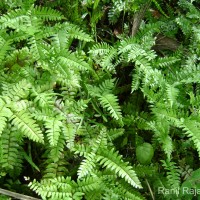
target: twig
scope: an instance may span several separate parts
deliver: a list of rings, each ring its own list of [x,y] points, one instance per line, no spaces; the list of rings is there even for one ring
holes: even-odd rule
[[[155,198],[151,188],[147,179],[145,177],[145,180],[146,182],[151,195],[152,199],[155,200]]]
[[[11,191],[0,188],[0,194],[6,195],[12,197],[16,199],[23,200],[42,200],[40,199],[29,196],[21,194],[15,192],[11,192]]]
[[[149,7],[151,3],[151,0],[149,0],[139,11],[135,13],[133,21],[132,29],[131,34],[131,36],[135,36],[135,35],[139,28],[143,18],[144,18],[145,13],[146,11]]]

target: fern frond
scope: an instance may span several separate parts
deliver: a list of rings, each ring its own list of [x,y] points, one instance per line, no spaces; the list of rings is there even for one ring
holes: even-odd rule
[[[54,94],[52,88],[53,88],[52,84],[47,84],[45,85],[41,85],[35,88],[32,88],[30,92],[30,96],[33,98],[34,103],[42,108],[46,107],[47,109],[47,107],[52,108],[54,104],[54,100],[55,92]]]
[[[123,135],[125,130],[122,128],[118,129],[114,128],[116,129],[110,129],[108,132],[108,141],[111,140],[112,141],[116,139],[122,135]]]
[[[0,138],[0,148],[1,148],[0,152],[2,153],[0,157],[0,161],[2,169],[3,168],[5,168],[6,171],[15,170],[15,174],[17,174],[17,168],[22,168],[22,159],[21,148],[20,144],[21,142],[19,139],[19,133],[10,129],[12,128],[8,127],[7,128],[5,131],[4,130]]]
[[[169,185],[170,186],[173,188],[179,188],[180,184],[180,169],[174,164],[177,164],[173,162],[168,160],[165,161],[163,160],[160,161],[164,164],[163,165],[168,172],[167,173],[167,177]]]
[[[37,125],[35,120],[33,120],[31,116],[28,112],[25,111],[21,111],[17,113],[13,113],[12,117],[10,119],[12,124],[18,128],[24,135],[34,141],[42,143],[44,142],[44,137],[41,130],[40,129],[38,125]]]
[[[135,70],[135,73],[133,73],[132,78],[131,91],[132,93],[137,90],[139,89],[140,83],[140,79],[141,79],[139,74],[136,72],[139,70]]]
[[[77,144],[73,147],[75,148],[73,149],[75,154],[79,154],[81,156],[85,156],[83,157],[87,156],[91,151],[92,153],[92,150],[90,146],[88,146],[81,144]]]
[[[76,131],[75,127],[71,124],[67,124],[67,125],[62,127],[62,129],[64,133],[66,139],[67,145],[67,146],[71,151],[74,147],[74,144],[76,135]]]
[[[157,59],[157,63],[156,64],[160,67],[162,68],[173,65],[174,64],[179,61],[180,61],[180,59],[175,57],[169,57],[165,56],[167,57],[162,57]]]
[[[103,108],[104,108],[110,112],[112,117],[117,120],[118,120],[122,119],[122,115],[120,106],[118,104],[118,100],[116,96],[112,94],[103,94],[103,95],[99,97],[100,102]]]
[[[65,176],[66,175],[68,171],[66,166],[67,164],[65,160],[63,159],[59,159],[59,160],[55,162],[51,159],[47,159],[46,161],[47,165],[45,171],[44,169],[44,173],[43,177],[44,179],[55,178],[62,176]]]
[[[54,119],[48,119],[44,122],[46,123],[44,124],[47,130],[46,130],[48,141],[49,139],[50,146],[57,146],[61,130],[62,124],[61,120],[56,118],[52,118]]]
[[[47,21],[55,21],[64,19],[64,17],[59,11],[52,9],[48,7],[45,7],[35,6],[31,13],[32,15]]]
[[[109,22],[113,24],[116,23],[119,17],[121,12],[124,10],[125,10],[126,6],[126,2],[125,2],[121,0],[115,0],[117,1],[113,1],[113,7],[110,9],[108,14]]]
[[[101,92],[102,93],[106,94],[107,92],[107,94],[111,93],[114,87],[114,79],[108,79],[106,80],[99,85],[99,88]]]
[[[78,170],[78,178],[80,179],[90,174],[92,174],[90,173],[94,170],[95,166],[95,161],[94,163],[96,155],[96,154],[92,152],[86,156],[85,155],[85,159],[82,161]]]
[[[107,70],[112,73],[115,73],[115,64],[113,64],[113,62],[117,57],[117,49],[113,48],[113,50],[112,48],[106,56],[105,54],[101,62],[100,61],[100,65],[101,65],[103,69]]]
[[[124,162],[121,160],[122,156],[119,156],[113,149],[109,151],[105,149],[101,149],[101,151],[97,157],[97,162],[98,162],[104,167],[106,167],[114,172],[119,175],[119,177],[123,178],[130,184],[134,187],[137,188],[142,188],[141,184],[137,176],[133,170],[131,166],[129,166],[127,162]]]
[[[102,128],[98,136],[95,140],[93,144],[92,145],[91,150],[92,148],[92,152],[96,154],[101,147],[107,148],[107,131],[105,127],[103,128]]]
[[[11,28],[15,29],[19,28],[19,25],[23,23],[21,22],[25,22],[27,21],[29,17],[26,15],[26,11],[22,9],[14,9],[16,10],[11,10],[9,13],[5,14],[0,17],[0,24],[2,28],[10,27]]]
[[[62,51],[69,48],[69,40],[67,36],[66,37],[66,32],[63,30],[58,31],[56,34],[53,35],[51,40],[52,42],[51,41],[53,48],[54,46],[54,52],[55,50],[56,54],[58,54]]]
[[[40,42],[33,34],[33,36],[29,38],[28,44],[30,45],[30,52],[33,56],[35,60],[40,60],[41,58],[41,61],[44,57],[44,54],[42,50],[43,50],[41,45],[40,44],[41,40]]]
[[[73,24],[67,23],[64,24],[67,31],[67,35],[69,38],[76,39],[87,42],[92,42],[93,40],[90,35],[89,35],[84,32],[77,26]]]
[[[73,190],[71,180],[70,178],[58,177],[60,178],[45,179],[40,182],[40,183],[35,180],[29,184],[29,187],[44,199],[48,198],[47,197],[53,200],[53,199],[57,200],[62,199],[66,199],[73,200],[74,198],[79,200],[81,195],[82,197],[82,193],[73,193]],[[79,199],[78,197],[79,195]]]
[[[94,190],[99,190],[101,186],[102,181],[99,177],[95,177],[89,176],[88,177],[80,179],[77,180],[77,186],[75,188],[76,191],[79,191],[84,193],[88,193]]]
[[[200,123],[195,120],[189,119],[182,119],[181,123],[180,121],[180,126],[192,140],[194,143],[198,152],[200,158],[200,133],[199,129],[200,127]]]
[[[130,37],[128,38],[127,38],[121,41],[119,46],[118,48],[119,54],[125,53],[131,51],[133,48],[138,46],[138,44],[136,44],[137,40],[138,39],[134,37]]]
[[[31,84],[25,79],[23,79],[17,83],[12,84],[6,83],[7,84],[3,83],[2,85],[2,89],[5,90],[1,93],[4,95],[10,97],[10,99],[15,100],[13,99],[18,100],[21,98],[24,99],[22,98],[26,99],[29,94],[29,90],[31,86]]]
[[[108,44],[104,42],[100,43],[98,43],[93,46],[90,50],[89,53],[93,55],[94,57],[98,55],[102,56],[103,55],[108,54],[111,48],[112,47]]]
[[[65,140],[65,136],[63,132],[61,132],[59,136],[58,141],[56,146],[50,147],[49,154],[49,158],[51,158],[52,159],[54,163],[58,162],[59,159],[62,158],[65,145],[66,141]]]
[[[0,62],[2,62],[7,53],[11,48],[11,46],[12,40],[5,40],[2,38],[0,38]]]
[[[168,18],[168,17],[163,10],[160,5],[156,0],[152,0],[152,1],[160,12],[161,13],[166,17]]]
[[[179,91],[179,90],[172,85],[167,84],[166,87],[167,97],[170,103],[171,108],[172,106],[177,104],[177,99],[176,101]]]
[[[10,118],[12,115],[12,113],[10,109],[6,107],[8,106],[7,105],[5,101],[2,101],[4,100],[0,98],[0,125],[1,123],[0,130],[0,137],[2,132],[5,128],[7,123],[6,123],[9,117]]]
[[[157,169],[157,167],[155,166],[139,165],[135,165],[134,164],[133,169],[136,173],[138,177],[146,177],[151,176],[156,173]]]
[[[169,135],[169,123],[167,122],[161,122],[157,121],[155,122],[150,122],[149,124],[152,130],[154,131],[156,139],[161,143],[162,147],[162,148],[167,156],[168,159],[172,158],[171,157],[172,152],[173,150],[173,146],[172,139]]]
[[[73,53],[68,52],[63,55],[60,55],[59,58],[59,62],[63,63],[63,64],[73,68],[78,69],[84,71],[90,71],[91,69],[90,65],[83,60],[83,59],[78,57]]]

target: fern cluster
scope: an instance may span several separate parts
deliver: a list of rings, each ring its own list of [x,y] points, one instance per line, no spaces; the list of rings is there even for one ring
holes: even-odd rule
[[[131,199],[172,199],[185,198],[192,199],[192,196],[182,193],[184,187],[193,188],[198,188],[199,171],[198,162],[200,151],[200,121],[199,114],[200,104],[199,69],[200,44],[199,23],[200,13],[196,5],[185,0],[180,0],[177,6],[179,13],[171,14],[170,5],[165,9],[161,1],[151,1],[149,5],[152,9],[157,9],[161,16],[156,21],[154,16],[149,17],[152,10],[147,10],[144,17],[148,19],[141,22],[140,28],[135,36],[131,36],[131,20],[146,2],[139,0],[133,2],[127,1],[69,1],[65,4],[75,8],[75,12],[64,13],[60,6],[63,1],[55,2],[50,5],[41,1],[30,0],[28,1],[3,1],[0,5],[2,13],[0,17],[0,130],[0,187],[14,188],[15,184],[23,185],[24,177],[28,178],[27,186],[43,199]],[[136,155],[136,148],[144,143],[148,143],[154,150],[154,156],[149,165],[142,164]],[[178,44],[176,48],[159,48],[159,40],[163,38],[174,42],[176,35],[180,32],[182,44]],[[158,194],[159,187],[169,190],[175,188],[180,190],[179,195]],[[122,26],[122,35],[110,34],[117,30],[116,24]],[[107,24],[115,29],[105,32]],[[170,31],[169,23],[176,27],[172,33]],[[140,155],[147,155],[146,148]],[[90,24],[87,29],[86,22]],[[163,26],[169,29],[163,30]]]

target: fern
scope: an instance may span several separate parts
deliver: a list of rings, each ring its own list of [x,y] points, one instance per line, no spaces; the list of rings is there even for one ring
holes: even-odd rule
[[[118,100],[116,96],[115,95],[111,93],[111,91],[114,87],[113,80],[106,80],[106,81],[102,83],[99,87],[100,88],[89,86],[89,92],[92,96],[97,97],[103,108],[104,108],[110,112],[112,117],[117,120],[121,120],[122,119],[121,110],[118,104]]]
[[[180,169],[178,169],[177,165],[176,167],[174,162],[169,162],[169,160],[165,161],[161,161],[163,162],[163,166],[168,170],[167,175],[168,182],[171,187],[174,188],[179,188],[180,184]]]
[[[12,122],[11,123],[24,133],[25,136],[30,138],[31,140],[42,143],[44,142],[44,137],[42,133],[42,132],[39,127],[36,123],[35,120],[33,120],[30,114],[24,111],[20,111],[19,113],[13,113],[13,114],[10,119]]]
[[[47,130],[48,131],[46,131],[49,142],[51,146],[57,146],[61,130],[62,124],[62,123],[59,119],[53,118],[55,119],[49,119],[45,121],[45,126]]]
[[[138,10],[143,11],[143,2],[139,0],[133,1],[91,1],[65,0],[55,1],[15,1],[11,0],[0,2],[0,65],[0,171],[0,187],[30,193],[30,191],[21,187],[24,177],[28,177],[29,189],[34,191],[43,199],[151,199],[179,199],[183,197],[182,193],[176,197],[172,195],[157,194],[158,187],[169,189],[187,186],[198,188],[198,159],[200,154],[199,143],[199,99],[200,95],[199,56],[199,18],[198,2],[181,0],[177,2],[168,1],[167,8],[163,8],[163,1],[152,1],[142,19],[137,18]],[[136,149],[143,143],[150,143],[155,151],[151,163],[147,165],[140,165]],[[139,29],[134,37],[130,37],[133,22],[139,20]],[[148,157],[149,152],[145,150],[143,156]],[[172,50],[171,46],[179,47]],[[166,48],[162,49],[162,43]]]
[[[106,167],[111,170],[112,170],[116,173],[122,178],[123,178],[134,187],[139,188],[141,188],[142,187],[140,182],[137,177],[135,173],[130,166],[129,167],[125,161],[124,163],[120,161],[121,156],[120,156],[112,149],[109,153],[103,149],[102,148],[100,154],[97,158],[97,161],[101,163],[100,164],[104,167]]]
[[[11,170],[15,169],[17,175],[17,171],[21,171],[22,165],[22,156],[20,152],[21,152],[21,145],[20,147],[21,140],[20,142],[21,137],[20,134],[22,133],[15,131],[17,130],[10,130],[8,129],[4,131],[1,136],[1,156],[1,166],[2,170],[9,171],[11,172]],[[8,126],[7,128],[9,128]]]
[[[44,7],[35,6],[34,9],[33,9],[31,14],[34,16],[36,16],[38,18],[49,21],[50,20],[55,21],[63,19],[64,17],[65,16],[61,15],[61,13],[55,10],[50,8]]]

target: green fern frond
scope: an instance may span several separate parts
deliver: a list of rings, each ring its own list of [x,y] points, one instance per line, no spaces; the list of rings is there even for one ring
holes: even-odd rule
[[[134,72],[132,76],[131,91],[132,93],[137,90],[139,89],[140,83],[140,79],[141,79],[139,74],[141,73],[138,74],[137,71],[139,70],[135,70],[135,74]]]
[[[31,85],[26,79],[22,79],[20,82],[13,84],[8,84],[2,83],[2,89],[5,90],[1,93],[4,95],[10,97],[10,99],[15,100],[19,100],[20,98],[22,99],[26,99],[29,94],[29,90],[31,86]]]
[[[108,79],[106,80],[99,85],[99,90],[100,88],[101,93],[106,94],[107,94],[111,93],[114,87],[114,79]]]
[[[124,162],[121,160],[122,156],[119,156],[113,149],[109,151],[105,149],[101,149],[101,151],[97,157],[97,162],[99,162],[102,166],[107,168],[115,172],[115,173],[119,175],[119,177],[123,178],[130,184],[134,187],[137,188],[142,188],[141,184],[137,176],[133,170],[131,166],[129,166],[127,162]]]
[[[51,159],[47,159],[46,161],[47,165],[45,171],[44,169],[44,173],[43,177],[44,179],[55,178],[62,176],[65,176],[66,175],[68,171],[66,166],[67,164],[65,160],[63,159],[59,159],[59,160],[55,162]]]
[[[15,29],[19,28],[19,25],[28,20],[29,20],[29,17],[26,15],[26,11],[22,9],[14,9],[16,10],[12,10],[7,14],[5,14],[0,17],[0,26],[3,28],[9,27]]]
[[[113,88],[114,88],[114,80],[112,79],[107,79],[109,80],[105,80],[101,85],[100,83],[99,87],[88,85],[87,87],[89,91],[89,92],[92,96],[97,97],[100,102],[100,103],[104,109],[108,110],[113,118],[117,120],[121,120],[122,118],[121,109],[118,103],[118,99],[115,95],[111,93]]]
[[[152,111],[155,116],[159,119],[162,119],[167,120],[171,123],[176,126],[179,126],[180,124],[180,122],[178,118],[177,114],[174,110],[170,109],[165,109],[162,107],[167,105],[160,105],[159,108],[154,107],[153,109],[152,107]]]
[[[67,145],[67,146],[71,151],[74,147],[75,140],[76,134],[76,130],[73,124],[68,124],[64,126],[63,125],[62,129],[64,133],[66,139]]]
[[[64,17],[59,11],[52,9],[48,7],[45,7],[35,6],[34,9],[32,9],[31,13],[32,15],[42,19],[46,21],[55,21],[64,19]]]
[[[66,141],[65,140],[65,136],[63,132],[61,132],[56,146],[50,147],[51,148],[47,150],[49,150],[49,158],[51,158],[52,159],[54,163],[58,162],[59,159],[62,158],[63,154]]]
[[[10,119],[12,124],[16,127],[27,137],[34,141],[42,143],[44,142],[44,137],[41,130],[40,129],[38,125],[37,125],[35,120],[33,120],[31,116],[28,112],[24,111],[21,111],[17,113],[13,113],[12,117]]]
[[[100,64],[100,67],[101,65],[103,69],[107,70],[112,73],[115,73],[115,64],[113,63],[114,61],[117,57],[117,49],[114,48],[110,50],[108,54],[104,55],[103,59],[102,60],[99,64]]]
[[[200,158],[200,131],[199,133],[200,123],[198,121],[190,119],[182,119],[180,123],[180,126],[192,140],[194,143],[198,152]]]
[[[70,110],[71,112],[79,114],[84,111],[86,111],[84,110],[88,107],[87,102],[88,104],[89,100],[85,100],[81,99],[77,101],[74,101]]]
[[[84,157],[86,158],[82,161],[78,170],[78,178],[80,179],[88,175],[90,175],[93,170],[94,170],[95,166],[95,157],[96,157],[95,153],[91,152],[91,153]]]
[[[117,22],[118,18],[120,17],[120,13],[124,10],[125,10],[126,6],[126,1],[118,0],[117,1],[113,1],[113,7],[110,9],[108,14],[109,22],[113,24]]]
[[[131,51],[133,48],[138,46],[137,42],[136,44],[137,40],[135,37],[130,37],[128,38],[127,38],[121,41],[119,46],[118,48],[119,54],[125,53]]]
[[[41,107],[41,108],[48,107],[52,108],[54,104],[54,98],[55,92],[54,94],[52,88],[53,88],[52,84],[47,84],[45,85],[41,85],[35,88],[32,88],[30,92],[30,96],[35,99],[33,99],[33,100],[35,104]]]
[[[0,61],[1,63],[4,59],[7,53],[11,48],[11,46],[12,40],[5,40],[2,38],[0,38]]]
[[[5,128],[7,123],[6,123],[8,119],[12,116],[12,113],[10,109],[8,108],[7,107],[7,103],[0,98],[0,125],[1,123],[0,130],[0,137],[2,132]]]
[[[110,112],[112,117],[117,120],[123,119],[122,118],[121,109],[119,105],[118,104],[118,100],[116,96],[112,94],[103,94],[103,95],[99,97],[99,100],[103,108],[104,108]]]
[[[102,129],[99,134],[98,136],[93,143],[91,148],[93,153],[94,153],[96,154],[101,147],[102,147],[106,148],[107,146],[107,132],[106,128],[102,128]]]
[[[0,148],[1,148],[0,152],[2,153],[0,157],[0,161],[2,169],[3,168],[5,168],[6,171],[15,170],[16,170],[17,173],[17,168],[22,168],[22,160],[23,158],[21,152],[21,148],[20,144],[21,144],[20,138],[21,138],[19,135],[20,133],[16,131],[12,130],[9,130],[12,128],[8,126],[6,130],[2,132],[2,134],[0,138]]]
[[[174,104],[175,106],[177,103],[177,99],[176,101],[179,91],[179,90],[172,85],[167,84],[166,87],[166,89],[167,97],[170,103],[170,105],[172,108]]]
[[[56,118],[52,118],[54,119],[48,119],[44,122],[46,123],[44,124],[47,130],[46,131],[48,140],[50,144],[50,146],[57,146],[61,130],[62,124],[61,120]]]
[[[67,52],[66,51],[64,55],[60,55],[59,58],[59,60],[57,60],[65,65],[69,66],[70,67],[74,67],[72,68],[78,69],[82,71],[90,71],[91,69],[90,65],[87,63],[81,58],[77,57],[78,56],[73,53]]]
[[[115,185],[111,192],[116,194],[120,196],[117,198],[121,198],[127,200],[133,200],[131,199],[138,200],[145,200],[145,198],[135,189],[134,189],[123,180],[120,180],[118,186],[117,184],[117,188]]]
[[[54,51],[57,53],[55,54],[59,54],[62,51],[69,48],[69,39],[66,34],[66,31],[62,30],[59,30],[57,33],[52,36],[51,41],[52,41],[51,43],[54,48]]]
[[[81,156],[85,156],[83,157],[87,156],[91,151],[92,153],[92,150],[90,146],[88,146],[81,144],[77,144],[73,147],[75,148],[73,149],[75,154],[79,154]]]
[[[93,46],[90,50],[89,53],[93,55],[94,57],[99,55],[100,56],[107,54],[110,52],[111,46],[108,44],[104,42],[100,43],[98,43]]]
[[[123,135],[125,130],[122,128],[118,129],[114,128],[116,129],[111,129],[107,132],[108,136],[108,141],[111,140],[112,141],[116,139],[122,135]]]
[[[40,182],[40,183],[35,180],[29,184],[30,188],[34,191],[44,199],[48,198],[53,200],[53,199],[57,200],[62,199],[70,199],[68,200],[79,199],[82,195],[82,193],[78,192],[72,193],[74,192],[72,186],[72,184],[70,178],[58,177],[60,178],[50,179],[45,179]]]
[[[151,176],[156,173],[157,169],[158,170],[156,166],[139,165],[135,165],[134,164],[133,169],[136,173],[138,177],[144,177],[142,178],[146,177]]]
[[[11,104],[12,110],[16,110],[14,111],[19,112],[23,110],[26,110],[34,105],[33,104],[31,101],[25,100],[20,100],[18,101],[12,102]]]
[[[35,36],[31,36],[33,37],[30,37],[28,43],[30,46],[30,52],[33,56],[35,60],[40,60],[41,58],[41,61],[44,57],[44,54],[42,50],[43,50],[40,44],[41,40],[40,42]]]
[[[85,193],[89,193],[94,190],[100,190],[101,185],[102,181],[100,178],[96,177],[88,176],[88,177],[80,179],[77,180],[77,186],[75,188],[76,191],[79,191]]]
[[[158,58],[157,61],[157,63],[156,63],[159,67],[164,68],[168,66],[170,66],[174,64],[179,61],[180,61],[180,59],[175,57],[161,57],[163,58]]]
[[[63,24],[65,25],[67,31],[67,35],[69,38],[76,39],[87,42],[91,42],[93,41],[92,37],[84,32],[77,26],[73,24],[67,23]]]
[[[156,139],[161,143],[162,147],[162,148],[167,156],[168,160],[169,158],[170,160],[171,156],[173,150],[173,146],[172,139],[169,134],[169,123],[167,122],[160,121],[162,122],[157,121],[155,122],[150,122],[149,124],[152,130],[155,134]]]
[[[167,179],[170,187],[171,186],[173,188],[179,188],[180,184],[180,169],[175,165],[177,164],[173,162],[168,160],[165,161],[163,160],[160,161],[164,164],[163,165],[168,172],[167,173]]]

